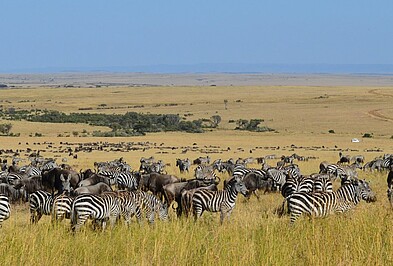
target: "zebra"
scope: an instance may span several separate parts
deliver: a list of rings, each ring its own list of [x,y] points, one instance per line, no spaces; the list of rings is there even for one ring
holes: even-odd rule
[[[356,206],[360,202],[361,198],[367,202],[373,202],[377,199],[369,186],[368,182],[361,180],[351,180],[348,184],[343,186],[336,191],[331,193],[312,193],[312,194],[301,192],[292,194],[284,200],[282,207],[282,211],[286,202],[288,206],[288,211],[290,214],[290,223],[293,224],[303,213],[317,217],[324,217],[330,214],[344,212]],[[279,213],[283,215],[283,212]]]
[[[387,169],[391,168],[393,165],[393,157],[391,154],[390,156],[384,159],[382,163],[382,168]]]
[[[54,159],[50,159],[46,161],[45,161],[40,168],[41,171],[43,172],[48,171],[59,166],[57,164]]]
[[[119,190],[124,189],[132,190],[136,190],[138,187],[140,178],[140,174],[137,172],[129,172],[109,171],[100,171],[99,174],[108,177],[110,185],[117,185]]]
[[[222,224],[224,220],[225,216],[229,219],[232,212],[235,206],[236,199],[239,192],[245,196],[247,195],[248,191],[244,183],[237,176],[228,182],[225,189],[221,191],[199,190],[195,192],[192,198],[192,207],[195,221],[201,216],[204,211],[216,212],[220,212],[220,223]]]
[[[129,191],[121,190],[123,191],[111,192],[106,192],[103,194],[113,194],[118,196],[120,210],[120,214],[124,219],[127,225],[129,225],[131,217],[134,215],[136,216],[139,223],[141,223],[142,211],[146,213],[146,217],[151,225],[154,223],[155,213],[158,213],[159,219],[162,220],[168,220],[168,207],[166,203],[162,203],[155,195],[138,190],[139,191]]]
[[[282,170],[274,168],[270,168],[266,171],[266,175],[268,179],[269,178],[273,180],[275,186],[280,190],[286,181],[286,180],[288,173],[284,170]]]
[[[318,174],[316,175],[311,175],[311,176],[314,180],[313,188],[313,192],[327,192],[329,193],[333,192],[333,185],[329,176],[328,175]]]
[[[19,169],[19,173],[25,174],[28,177],[37,176],[41,176],[41,172],[42,173],[40,169],[34,166],[29,165],[27,166],[23,166]]]
[[[2,226],[3,221],[8,219],[10,217],[11,213],[11,209],[8,197],[4,195],[0,195],[0,229]]]
[[[42,215],[51,215],[53,203],[53,199],[52,194],[42,190],[39,190],[29,195],[29,199],[30,213],[31,214],[30,221],[32,224],[37,223],[41,219]]]
[[[213,167],[210,165],[198,165],[195,169],[195,173],[194,175],[196,179],[211,180],[217,180],[217,178],[219,183],[220,179],[216,174],[214,171]]]
[[[70,219],[71,214],[71,210],[73,199],[73,198],[65,194],[61,194],[61,195],[55,197],[53,201],[52,208],[52,222],[57,221],[61,221],[66,218],[66,219]]]
[[[281,188],[281,193],[284,198],[285,198],[295,193],[299,192],[310,193],[313,191],[314,183],[314,179],[309,176],[301,176],[297,178],[295,178],[290,175],[288,175],[286,179],[286,181]]]
[[[113,193],[105,193],[101,195],[88,194],[84,194],[77,196],[74,200],[72,204],[71,213],[71,229],[73,232],[78,231],[81,226],[85,224],[85,223],[89,218],[93,219],[93,223],[101,222],[102,230],[104,230],[106,226],[106,221],[109,219],[112,228],[114,225],[116,220],[120,213],[119,201],[117,195]]]
[[[232,176],[236,176],[242,179],[249,173],[252,172],[259,176],[260,176],[264,179],[266,179],[266,173],[264,170],[260,169],[251,168],[247,168],[244,166],[240,164],[235,166],[233,171]]]
[[[11,185],[14,185],[16,180],[26,179],[28,177],[24,174],[22,173],[10,172],[12,173],[8,173],[5,177],[6,182]]]

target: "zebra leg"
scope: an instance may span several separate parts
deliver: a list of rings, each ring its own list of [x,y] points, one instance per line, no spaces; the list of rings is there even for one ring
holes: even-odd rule
[[[260,198],[257,192],[257,190],[254,190],[253,193],[256,197],[259,202]]]

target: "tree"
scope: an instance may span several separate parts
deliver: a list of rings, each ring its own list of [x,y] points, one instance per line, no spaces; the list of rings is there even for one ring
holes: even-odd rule
[[[7,135],[9,134],[12,127],[12,124],[10,123],[6,123],[4,124],[0,124],[0,134]]]

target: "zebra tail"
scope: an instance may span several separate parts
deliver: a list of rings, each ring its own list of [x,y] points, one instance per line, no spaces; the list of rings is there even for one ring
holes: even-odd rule
[[[74,201],[71,208],[70,221],[71,219],[71,230],[74,231],[76,223],[76,211],[74,207]]]
[[[277,215],[280,217],[282,217],[284,214],[289,213],[289,208],[285,209],[286,204],[288,200],[291,196],[291,195],[287,197],[286,197],[283,202],[282,205],[275,210]]]

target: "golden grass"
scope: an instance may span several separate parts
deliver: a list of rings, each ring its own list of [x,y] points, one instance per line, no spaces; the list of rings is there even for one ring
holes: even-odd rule
[[[122,113],[129,111],[160,113],[193,113],[192,119],[218,114],[224,119],[219,129],[202,134],[168,133],[151,134],[142,137],[112,138],[72,137],[72,131],[92,131],[98,129],[84,125],[56,124],[39,124],[11,121],[14,133],[21,133],[21,137],[0,137],[0,149],[22,150],[21,156],[25,158],[28,154],[25,149],[41,150],[41,154],[46,157],[67,158],[69,164],[78,169],[92,168],[95,161],[106,161],[122,157],[136,169],[139,165],[139,158],[153,156],[171,164],[166,171],[183,177],[191,177],[192,173],[181,175],[175,165],[175,158],[188,158],[193,159],[218,146],[217,153],[209,153],[212,159],[224,159],[253,156],[257,157],[269,154],[288,155],[295,152],[300,155],[318,157],[318,159],[299,163],[302,172],[306,174],[318,171],[319,162],[323,160],[334,162],[338,160],[338,148],[351,155],[364,154],[367,161],[383,153],[393,153],[392,126],[391,88],[341,87],[288,87],[214,87],[99,88],[95,89],[61,88],[9,89],[0,91],[0,103],[5,107],[54,109],[66,112],[77,112],[80,107],[93,107],[91,112]],[[391,230],[392,212],[386,198],[386,174],[360,172],[360,177],[368,179],[379,200],[369,204],[362,201],[355,210],[343,215],[335,215],[322,219],[300,218],[293,227],[289,226],[289,217],[278,218],[273,210],[283,202],[280,194],[262,194],[260,202],[253,198],[247,203],[241,195],[230,220],[219,226],[219,214],[204,213],[201,219],[196,224],[191,220],[177,219],[172,211],[169,222],[157,222],[155,226],[132,224],[128,229],[122,224],[104,232],[94,232],[87,227],[74,236],[70,233],[68,220],[52,227],[49,217],[45,217],[35,226],[29,225],[28,205],[13,206],[11,219],[5,221],[0,232],[0,258],[3,265],[50,265],[54,264],[65,265],[197,265],[388,265],[392,264],[393,235]],[[112,143],[129,142],[144,142],[157,143],[145,151],[106,151],[80,152],[77,160],[57,151],[77,143],[108,141]],[[229,124],[228,119],[264,118],[268,126],[276,129],[279,133],[256,133],[232,131],[234,124]],[[104,103],[111,107],[124,107],[117,109],[97,110],[98,105]],[[361,135],[366,132],[374,133],[374,138],[362,140]],[[27,137],[34,132],[42,133],[44,137]],[[361,143],[350,143],[352,137],[360,137]],[[193,151],[181,152],[188,147],[199,147]],[[383,151],[364,152],[377,147]],[[224,99],[228,100],[228,110],[224,109]],[[328,129],[334,129],[337,134],[328,134]],[[144,108],[126,108],[142,104]],[[317,150],[308,149],[313,146],[324,147]],[[69,133],[71,137],[56,137]],[[178,106],[164,106],[175,102]],[[45,142],[52,143],[52,150]],[[10,154],[3,154],[2,159]],[[268,161],[274,166],[275,161]]]

